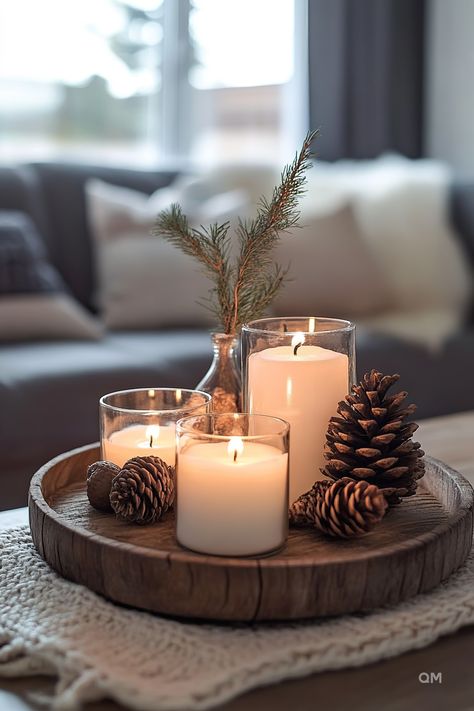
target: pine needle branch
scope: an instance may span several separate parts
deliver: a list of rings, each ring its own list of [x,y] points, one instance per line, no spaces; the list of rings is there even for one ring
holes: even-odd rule
[[[152,234],[163,238],[197,260],[213,283],[208,300],[208,307],[216,314],[224,333],[236,334],[243,324],[262,315],[284,282],[287,272],[273,263],[272,254],[280,239],[281,234],[296,226],[300,216],[298,202],[305,189],[305,174],[311,164],[311,146],[318,132],[309,132],[306,137],[302,147],[292,163],[283,170],[280,183],[274,190],[270,202],[264,196],[260,199],[256,217],[248,222],[239,219],[236,234],[239,244],[239,253],[234,266],[230,259],[230,248],[229,223],[214,224],[207,228],[191,228],[179,205],[175,204],[159,214]]]

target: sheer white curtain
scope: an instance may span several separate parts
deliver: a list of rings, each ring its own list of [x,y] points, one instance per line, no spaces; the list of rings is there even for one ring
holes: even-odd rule
[[[295,150],[306,127],[306,117],[304,81],[306,34],[304,27],[306,0],[80,0],[1,0],[0,5],[0,160],[65,158],[90,161],[147,164],[183,160],[202,162],[279,162]]]

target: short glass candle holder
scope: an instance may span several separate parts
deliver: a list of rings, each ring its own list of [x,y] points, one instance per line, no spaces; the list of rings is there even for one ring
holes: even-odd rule
[[[190,416],[177,423],[177,437],[178,445],[176,479],[177,483],[176,520],[177,541],[183,546],[200,553],[224,556],[259,556],[277,552],[285,543],[288,531],[288,476],[289,424],[279,418],[238,413]]]
[[[101,458],[121,466],[132,457],[153,455],[161,457],[167,464],[174,466],[176,461],[176,421],[188,415],[205,413],[210,410],[211,396],[203,392],[192,390],[173,388],[150,388],[119,391],[102,396],[100,403]]]
[[[244,408],[251,413],[269,414],[287,420],[291,427],[290,480],[290,503],[310,489],[315,480],[322,477],[320,470],[325,464],[323,453],[329,419],[336,414],[338,402],[344,399],[355,380],[355,325],[348,321],[314,317],[264,318],[251,322],[242,328],[242,363],[244,386]]]

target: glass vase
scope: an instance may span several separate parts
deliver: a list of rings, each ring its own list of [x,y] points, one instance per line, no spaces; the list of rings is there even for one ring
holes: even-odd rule
[[[213,359],[209,370],[196,387],[197,390],[205,392],[212,396],[211,408],[213,412],[239,412],[241,404],[241,378],[236,353],[239,345],[237,336],[221,333],[211,333],[213,348]]]
[[[290,503],[311,488],[315,480],[322,478],[321,470],[325,465],[324,448],[329,419],[337,413],[337,405],[348,394],[355,379],[355,326],[348,321],[313,317],[263,318],[245,325],[242,330],[242,360],[244,376],[244,411],[280,417],[290,423]]]

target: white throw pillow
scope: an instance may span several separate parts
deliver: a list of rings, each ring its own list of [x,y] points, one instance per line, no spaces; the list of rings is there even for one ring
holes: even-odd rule
[[[106,326],[111,330],[130,329],[151,329],[170,326],[211,326],[214,322],[213,317],[199,301],[207,297],[212,284],[193,258],[182,253],[172,245],[160,239],[135,234],[103,245],[100,261],[100,275],[102,286],[100,296],[100,304]]]
[[[221,190],[216,192],[219,182],[213,173],[211,181],[193,177],[180,177],[171,185],[148,196],[140,192],[111,185],[95,179],[87,182],[85,187],[88,212],[93,234],[96,240],[99,280],[100,285],[97,300],[107,327],[114,330],[125,329],[151,329],[169,326],[215,326],[215,317],[202,304],[208,297],[212,284],[194,259],[159,237],[152,237],[151,232],[158,213],[178,201],[193,226],[225,221],[248,211],[249,196],[237,183],[233,189],[230,181],[223,181]]]
[[[389,297],[375,260],[361,237],[351,206],[346,203],[337,202],[326,206],[326,210],[312,215],[307,211],[301,218],[302,227],[283,237],[276,251],[276,259],[284,267],[290,265],[289,280],[275,299],[272,310],[275,315],[301,316],[308,314],[331,317],[352,317],[380,312],[387,306]]]
[[[372,161],[343,161],[333,164],[318,163],[308,176],[309,189],[304,202],[327,200],[336,198],[350,200],[363,239],[379,265],[391,294],[393,309],[400,312],[443,309],[451,309],[459,322],[470,299],[470,272],[458,240],[451,226],[449,218],[449,189],[451,177],[447,167],[434,160],[411,160],[398,156],[388,155]]]
[[[102,337],[102,329],[97,320],[92,317],[83,307],[66,294],[62,293],[33,293],[0,296],[0,342],[4,342],[60,340],[96,340]]]

